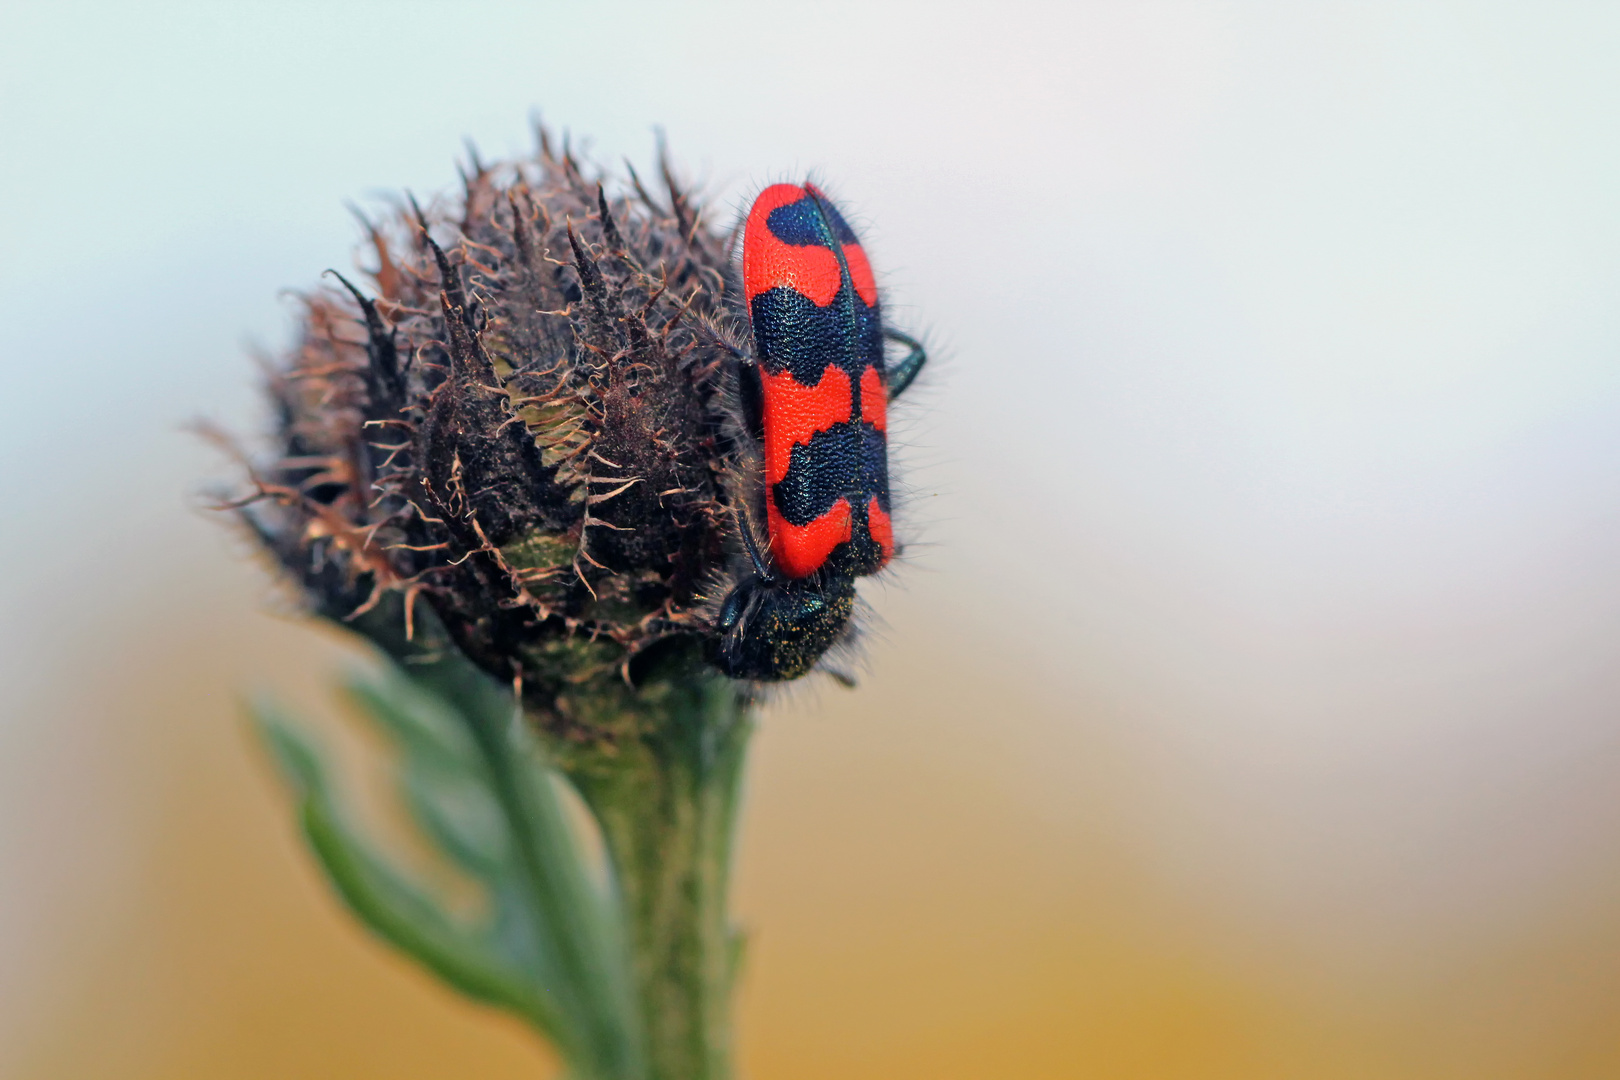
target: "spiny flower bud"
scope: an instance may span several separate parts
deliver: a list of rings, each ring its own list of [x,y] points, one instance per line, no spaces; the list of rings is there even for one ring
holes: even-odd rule
[[[390,222],[365,223],[374,260],[369,290],[342,278],[306,295],[300,340],[269,385],[277,416],[276,459],[253,469],[254,493],[236,503],[254,532],[325,616],[352,621],[385,605],[409,623],[424,601],[460,649],[484,670],[518,689],[530,713],[560,734],[603,735],[617,722],[601,695],[622,696],[663,668],[696,666],[740,559],[734,489],[750,449],[736,422],[726,337],[738,334],[741,290],[725,242],[661,160],[662,193],[653,196],[631,170],[627,193],[614,195],[565,147],[557,151],[543,131],[537,158],[492,166],[472,159],[459,200],[403,209]]]

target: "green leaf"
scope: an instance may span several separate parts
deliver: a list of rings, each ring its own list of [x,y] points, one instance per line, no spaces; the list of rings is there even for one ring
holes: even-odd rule
[[[416,686],[392,666],[380,675],[353,673],[344,682],[345,695],[371,722],[398,745],[403,759],[397,771],[398,794],[418,825],[445,855],[474,877],[485,881],[511,872],[511,839],[498,801],[491,789],[489,772],[463,721],[442,699]]]
[[[476,744],[467,732],[464,720],[442,698],[419,687],[391,666],[377,675],[352,671],[343,681],[343,691],[375,724],[392,737],[412,756],[451,768],[457,767],[482,774],[485,770]]]
[[[301,800],[309,797],[311,792],[325,790],[324,769],[318,753],[287,719],[278,706],[268,699],[259,699],[247,704],[247,711],[285,780]]]
[[[275,706],[260,701],[250,707],[252,717],[300,802],[299,813],[306,836],[339,894],[368,927],[469,996],[519,1012],[560,1045],[573,1041],[550,996],[529,983],[524,972],[505,963],[480,934],[458,925],[422,887],[416,885],[379,855],[344,823],[332,799],[320,753]]]
[[[441,851],[471,875],[486,882],[512,873],[512,853],[510,836],[497,801],[484,784],[463,773],[446,770],[426,761],[408,760],[401,767],[398,782],[402,796],[413,818]]]

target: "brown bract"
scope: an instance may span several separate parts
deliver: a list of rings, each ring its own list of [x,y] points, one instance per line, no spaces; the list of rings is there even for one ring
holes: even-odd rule
[[[720,337],[736,333],[732,306],[740,293],[722,237],[662,165],[663,189],[654,197],[632,173],[624,194],[610,196],[602,178],[543,134],[536,158],[490,165],[472,159],[460,197],[402,209],[385,223],[365,222],[374,265],[358,285],[342,278],[305,295],[300,341],[269,378],[277,418],[274,456],[251,465],[252,491],[233,504],[323,615],[347,621],[383,608],[408,619],[426,603],[461,649],[488,673],[517,686],[529,711],[560,734],[592,735],[576,691],[611,681],[628,691],[658,663],[696,663],[694,642],[708,631],[714,599],[726,589],[736,527],[728,492],[741,465]]]

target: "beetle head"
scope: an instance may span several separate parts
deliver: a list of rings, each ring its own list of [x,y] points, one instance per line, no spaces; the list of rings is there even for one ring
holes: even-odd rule
[[[770,681],[794,680],[812,669],[823,654],[844,635],[854,610],[855,590],[853,579],[839,575],[821,575],[804,579],[784,581],[752,574],[744,578],[723,600],[710,646],[710,662],[731,678]]]

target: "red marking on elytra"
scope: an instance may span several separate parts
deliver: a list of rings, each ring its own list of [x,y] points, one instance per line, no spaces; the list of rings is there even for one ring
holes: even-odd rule
[[[872,270],[862,247],[858,244],[845,244],[842,249],[855,290],[868,307],[876,307],[878,302],[877,290]]]
[[[767,188],[756,200],[749,214],[745,228],[743,270],[746,299],[750,301],[757,295],[776,287],[786,287],[798,292],[820,307],[830,306],[838,293],[842,279],[836,255],[830,248],[818,246],[798,246],[785,244],[771,232],[767,220],[771,211],[806,197],[804,189],[794,185],[778,184]]]
[[[883,553],[883,564],[887,563],[894,553],[894,540],[891,516],[881,508],[875,495],[869,501],[867,509],[868,513],[868,529],[872,537],[879,545]]]
[[[772,552],[778,570],[788,578],[795,579],[806,577],[820,569],[838,544],[851,540],[853,533],[853,514],[848,500],[840,497],[827,512],[804,526],[795,526],[782,517],[774,505],[774,498],[767,497],[768,527]]]
[[[828,365],[816,387],[804,387],[787,371],[773,375],[761,366],[760,375],[762,384],[765,470],[767,484],[779,483],[786,475],[791,461],[791,449],[796,444],[807,444],[814,434],[851,419],[853,412],[853,386],[848,374],[841,368]]]
[[[875,367],[868,365],[862,373],[860,383],[862,420],[881,432],[886,432],[886,407],[888,395],[884,380]]]

